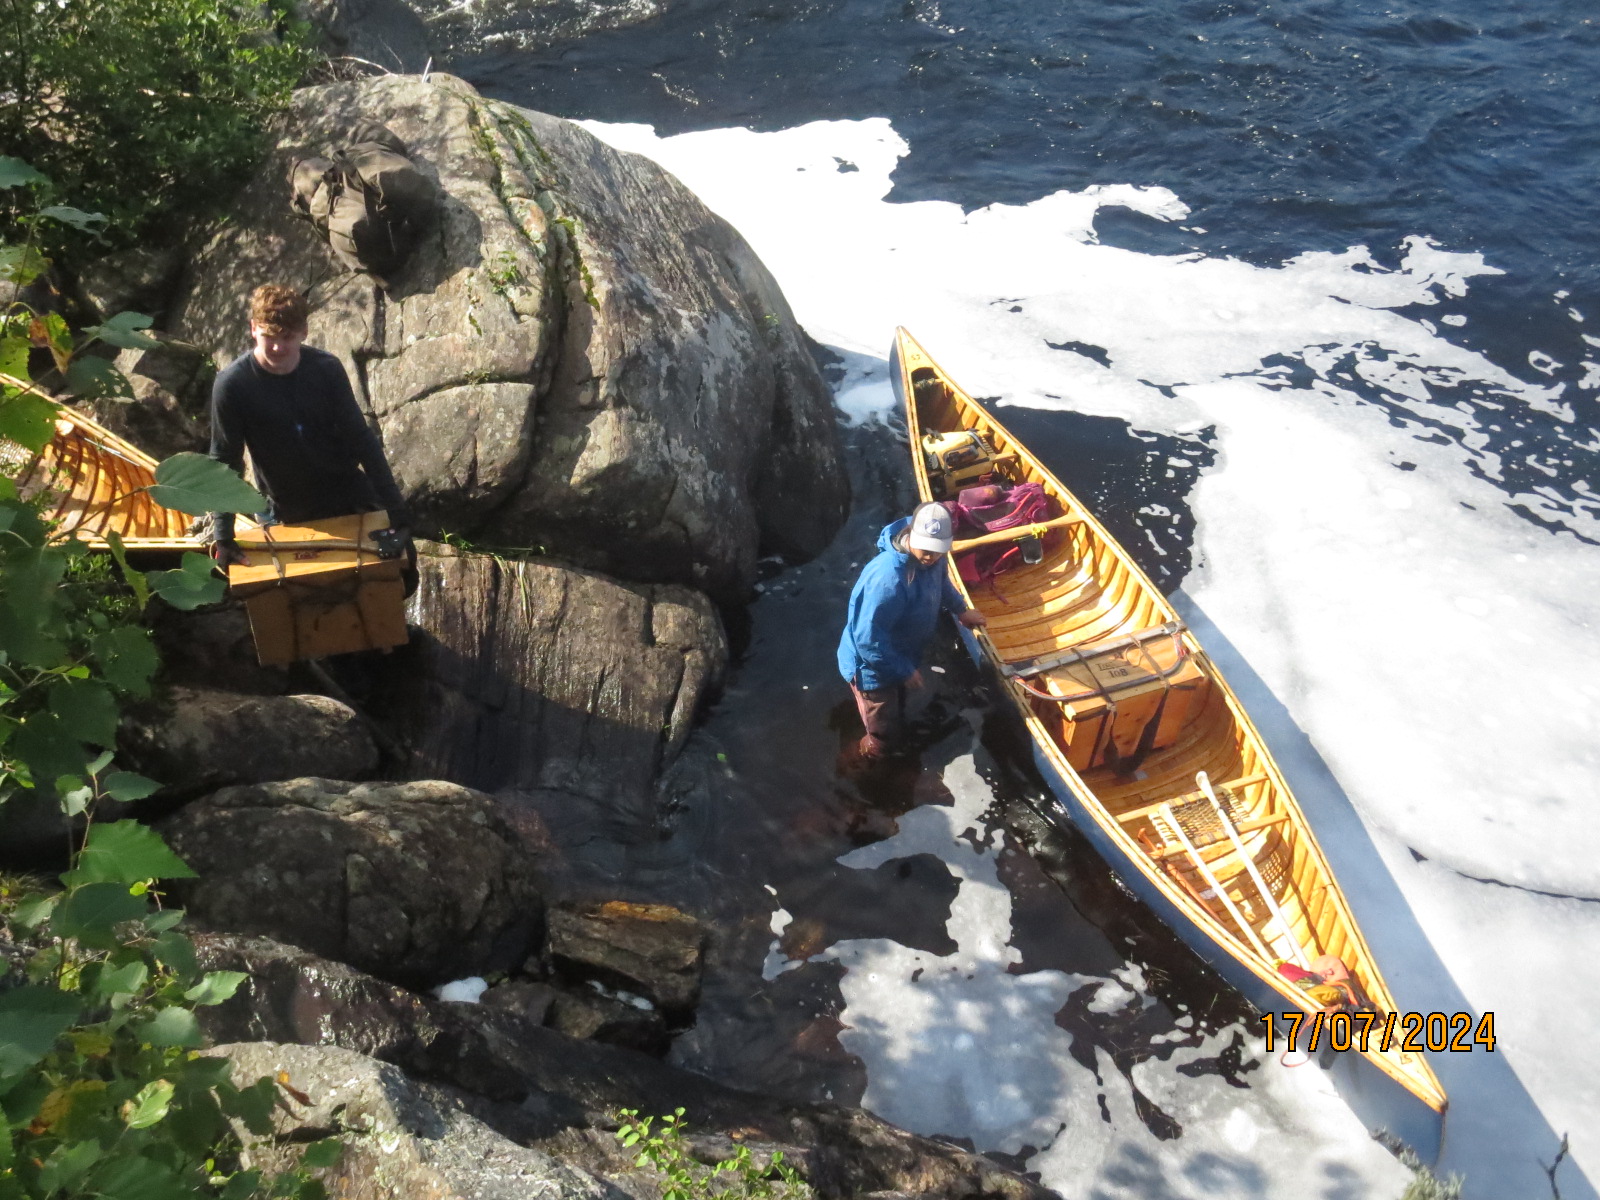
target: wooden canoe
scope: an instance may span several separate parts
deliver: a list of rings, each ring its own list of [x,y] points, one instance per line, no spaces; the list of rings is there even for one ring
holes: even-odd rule
[[[919,493],[924,500],[942,499],[944,476],[924,452],[943,436],[972,430],[984,438],[1004,477],[1041,484],[1050,501],[1049,522],[1033,528],[1032,565],[1022,562],[971,586],[960,578],[961,541],[948,564],[956,584],[989,621],[985,631],[962,631],[970,651],[999,670],[1006,694],[1028,729],[1037,761],[1066,818],[1086,834],[1127,885],[1263,1013],[1319,1013],[1319,1003],[1277,969],[1281,961],[1302,966],[1335,955],[1381,1019],[1397,1007],[1305,816],[1237,697],[1165,598],[1094,516],[986,410],[958,387],[902,328],[891,353],[891,375],[905,411]],[[1321,1052],[1359,1116],[1406,1142],[1427,1162],[1438,1156],[1447,1097],[1422,1053],[1395,1047],[1383,1052],[1375,1032],[1367,1051]]]
[[[146,488],[155,482],[156,460],[79,411],[58,404],[53,438],[34,454],[9,441],[0,441],[0,456],[16,466],[15,482],[22,497],[40,502],[43,517],[54,524],[55,538],[75,537],[94,548],[104,549],[108,533],[117,532],[129,549],[177,551],[200,549],[201,542],[187,533],[193,517],[153,502]],[[30,391],[28,382],[0,375],[5,385]]]

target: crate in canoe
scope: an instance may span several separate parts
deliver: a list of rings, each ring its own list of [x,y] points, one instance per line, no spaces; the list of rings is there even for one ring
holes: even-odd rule
[[[1111,637],[1027,662],[1006,665],[1006,673],[1019,679],[1035,699],[1034,712],[1057,735],[1071,765],[1081,772],[1105,765],[1134,770],[1148,753],[1171,746],[1197,714],[1209,688],[1209,679],[1182,642],[1182,623],[1175,622],[1128,635]]]
[[[406,643],[404,558],[382,559],[372,535],[391,526],[387,513],[380,511],[314,521],[295,526],[275,525],[239,531],[235,538],[249,562],[229,567],[230,594],[245,601],[260,663],[274,665],[369,649],[385,649]]]

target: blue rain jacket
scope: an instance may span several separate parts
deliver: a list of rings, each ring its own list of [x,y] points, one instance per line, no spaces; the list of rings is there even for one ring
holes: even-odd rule
[[[909,516],[884,528],[878,538],[879,553],[863,568],[850,597],[847,622],[836,653],[842,676],[864,691],[900,685],[917,670],[928,642],[935,630],[941,608],[958,614],[966,607],[960,594],[950,581],[945,559],[930,567],[921,567],[911,555],[893,548],[893,538],[910,525]]]

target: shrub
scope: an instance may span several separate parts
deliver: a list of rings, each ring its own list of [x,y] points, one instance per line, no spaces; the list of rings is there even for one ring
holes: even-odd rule
[[[312,59],[308,27],[293,18],[289,0],[0,0],[0,153],[25,160],[53,178],[76,202],[106,214],[122,238],[149,233],[156,216],[201,210],[256,160],[262,148],[262,117],[282,104]]]
[[[653,1168],[662,1178],[662,1200],[808,1200],[814,1193],[785,1159],[782,1151],[774,1151],[767,1166],[759,1164],[747,1146],[740,1145],[733,1156],[708,1165],[693,1158],[683,1142],[685,1109],[660,1117],[641,1117],[637,1110],[621,1110],[622,1124],[615,1135],[624,1148],[636,1150],[635,1166]]]
[[[205,555],[189,554],[182,569],[145,574],[132,570],[115,542],[111,566],[86,567],[87,546],[56,531],[15,483],[21,471],[54,436],[58,407],[27,372],[37,352],[57,381],[107,382],[111,364],[75,371],[91,341],[137,345],[148,322],[128,313],[75,336],[58,317],[36,313],[18,299],[22,287],[47,266],[34,235],[42,224],[91,227],[103,218],[68,207],[23,207],[21,245],[0,244],[0,280],[11,284],[11,298],[0,312],[0,805],[20,789],[44,793],[88,827],[56,894],[30,890],[14,877],[0,882],[0,1048],[0,1200],[88,1197],[116,1200],[275,1196],[314,1200],[324,1192],[303,1168],[331,1165],[339,1145],[325,1142],[306,1149],[301,1168],[272,1180],[240,1167],[239,1128],[266,1137],[283,1082],[267,1078],[240,1089],[229,1080],[227,1061],[202,1057],[195,1008],[222,1002],[241,984],[243,974],[198,971],[192,945],[177,928],[183,913],[161,910],[154,883],[193,874],[152,831],[134,822],[90,823],[100,799],[137,800],[157,786],[137,774],[113,769],[120,697],[147,693],[158,659],[138,617],[153,592],[184,608],[221,597],[222,587]],[[254,511],[262,498],[225,467],[197,454],[163,462],[149,491],[160,502],[188,511]],[[0,192],[43,187],[43,177],[19,160],[0,157]],[[122,595],[111,595],[115,570]]]

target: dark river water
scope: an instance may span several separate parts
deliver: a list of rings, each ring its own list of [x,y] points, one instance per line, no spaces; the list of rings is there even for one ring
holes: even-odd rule
[[[1190,210],[1180,223],[1107,206],[1094,219],[1099,241],[1150,256],[1201,254],[1270,268],[1307,253],[1366,246],[1376,272],[1398,267],[1413,238],[1481,259],[1497,272],[1396,312],[1503,371],[1435,375],[1426,404],[1385,389],[1382,345],[1262,361],[1287,389],[1337,388],[1423,440],[1446,444],[1527,523],[1594,543],[1600,296],[1600,10],[1575,0],[1466,0],[1447,6],[1348,0],[1247,4],[1197,0],[893,0],[671,0],[655,19],[542,48],[486,48],[446,64],[491,96],[569,117],[653,125],[659,135],[732,127],[780,131],[814,121],[886,117],[910,149],[895,168],[890,202],[953,201],[968,211],[1106,183],[1169,187]],[[1084,844],[1033,815],[1040,793],[1011,727],[992,713],[983,679],[944,646],[919,767],[864,785],[836,769],[854,717],[831,664],[849,584],[880,526],[911,500],[901,450],[881,428],[852,433],[857,508],[836,545],[817,562],[774,576],[740,636],[745,654],[728,691],[672,778],[681,802],[663,842],[631,851],[628,867],[643,890],[670,891],[726,924],[698,1026],[677,1041],[676,1059],[725,1078],[812,1099],[870,1100],[867,1067],[847,1044],[845,959],[829,948],[889,939],[915,953],[955,955],[953,911],[969,882],[939,857],[911,854],[862,870],[837,860],[889,836],[916,806],[956,804],[941,780],[968,755],[991,799],[983,820],[1009,900],[1014,973],[1059,972],[1066,999],[1053,1018],[1096,1087],[1099,1118],[1112,1124],[1120,1095],[1152,1143],[1176,1144],[1198,1127],[1169,1097],[1187,1077],[1246,1092],[1266,1075],[1233,1035],[1249,1014],[1155,919],[1132,901]],[[1163,588],[1176,588],[1190,571],[1194,524],[1185,497],[1219,452],[1208,428],[1176,437],[1081,413],[1007,407],[1005,422],[1098,512]],[[1223,1147],[1205,1151],[1235,1174],[1203,1194],[1271,1196],[1291,1174],[1260,1175],[1261,1148],[1229,1159]],[[1100,1170],[1107,1195],[1166,1195],[1160,1170],[1125,1154]],[[1102,1003],[1090,984],[1137,964],[1131,1004]],[[1373,1195],[1368,1167],[1317,1194]],[[1147,1067],[1187,1048],[1167,1087]],[[1100,346],[1050,345],[1106,363]],[[517,29],[514,7],[485,33]],[[772,973],[773,955],[800,965]]]
[[[1366,245],[1380,265],[1397,262],[1405,237],[1424,234],[1449,251],[1477,252],[1505,274],[1478,281],[1453,315],[1468,318],[1446,336],[1532,384],[1574,383],[1585,376],[1584,317],[1600,321],[1600,125],[1592,117],[1600,86],[1600,13],[1580,0],[1468,0],[1447,6],[1350,0],[1280,3],[979,0],[803,0],[792,4],[675,0],[660,18],[541,50],[491,51],[451,65],[488,94],[570,117],[653,124],[661,134],[734,126],[776,130],[820,119],[887,116],[912,149],[896,170],[891,199],[1021,204],[1056,191],[1101,183],[1168,186],[1192,209],[1186,225],[1158,223],[1118,209],[1103,210],[1096,223],[1101,241],[1161,255],[1198,249],[1267,266],[1308,251]],[[1511,497],[1536,485],[1554,493],[1555,512],[1600,509],[1580,486],[1594,463],[1585,427],[1596,424],[1592,392],[1570,421],[1513,406],[1485,424],[1496,465],[1484,469]],[[1375,404],[1389,403],[1382,391],[1347,369],[1335,377]],[[1496,404],[1481,385],[1465,384],[1443,403]]]

